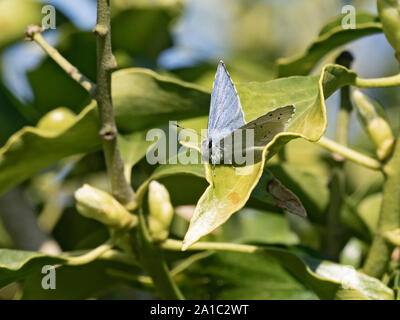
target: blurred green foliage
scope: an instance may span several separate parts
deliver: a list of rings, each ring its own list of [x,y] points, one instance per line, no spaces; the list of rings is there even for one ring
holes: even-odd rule
[[[341,87],[352,83],[356,74],[338,66],[325,67],[320,78],[321,63],[331,62],[331,56],[351,41],[383,31],[375,14],[357,13],[357,30],[341,30],[341,1],[290,1],[284,4],[259,1],[228,1],[227,10],[234,18],[228,36],[230,45],[226,61],[242,102],[246,120],[251,120],[278,106],[295,103],[297,111],[288,129],[290,134],[279,137],[266,149],[267,163],[259,162],[254,175],[236,178],[231,167],[217,168],[216,189],[208,189],[207,176],[202,165],[149,165],[145,158],[147,147],[146,132],[153,127],[168,129],[168,120],[179,120],[181,125],[198,131],[206,126],[210,93],[217,59],[202,60],[188,66],[165,70],[159,64],[160,55],[176,43],[175,27],[185,13],[186,2],[177,0],[113,0],[112,39],[119,70],[114,73],[112,90],[121,151],[126,164],[126,174],[137,193],[139,202],[146,198],[149,183],[155,179],[167,188],[175,213],[170,230],[170,237],[182,240],[189,227],[190,216],[206,217],[214,198],[220,206],[215,221],[193,237],[193,241],[204,235],[204,240],[225,242],[258,244],[265,249],[262,254],[222,252],[164,253],[171,269],[188,262],[188,267],[173,276],[186,297],[196,299],[393,299],[395,294],[386,284],[344,265],[361,266],[376,231],[384,181],[381,174],[348,161],[342,164],[344,184],[343,202],[337,213],[340,249],[333,262],[326,261],[330,256],[325,249],[326,236],[331,227],[327,213],[331,204],[330,183],[336,162],[312,142],[322,137],[331,118],[327,118],[325,100]],[[25,103],[5,86],[4,77],[0,78],[0,170],[0,191],[4,193],[12,187],[22,188],[42,228],[55,239],[64,251],[91,249],[107,240],[107,229],[101,224],[83,217],[76,212],[73,194],[84,182],[109,192],[100,141],[97,110],[88,93],[63,72],[51,58],[45,57],[27,76],[34,98]],[[121,297],[159,297],[151,283],[139,280],[146,275],[140,268],[122,262],[99,260],[79,267],[63,266],[57,269],[58,288],[55,293],[41,289],[41,265],[65,263],[63,257],[53,257],[37,252],[22,252],[15,246],[4,225],[0,222],[0,287],[19,280],[23,299],[70,299],[103,298],[113,294],[121,282],[130,288]],[[60,13],[57,50],[91,80],[96,80],[96,40],[92,32],[81,30]],[[41,21],[41,3],[27,0],[0,0],[0,53],[22,40],[25,26]],[[267,189],[266,182],[274,177],[299,198],[308,215],[307,220],[293,216],[277,205]],[[360,129],[352,135],[349,146],[373,157],[375,148]],[[390,95],[390,89],[380,89],[376,94],[384,98],[388,113],[398,117],[398,96]],[[358,7],[365,9],[364,1],[355,1]],[[275,67],[276,58],[290,55],[295,57],[280,59]],[[125,251],[123,243],[116,249]],[[0,207],[0,215],[8,207]]]

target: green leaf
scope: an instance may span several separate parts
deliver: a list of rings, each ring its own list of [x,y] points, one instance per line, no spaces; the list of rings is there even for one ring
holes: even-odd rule
[[[203,298],[206,293],[213,293],[212,299],[237,299],[244,296],[251,296],[251,299],[289,299],[314,298],[303,288],[299,288],[293,280],[297,279],[301,284],[310,289],[321,299],[382,299],[393,300],[393,291],[378,280],[355,270],[354,268],[325,261],[307,256],[294,248],[286,249],[265,246],[254,254],[226,252],[219,252],[194,264],[185,271],[184,280],[191,281],[191,287],[195,282],[196,286],[187,288],[186,295],[195,295],[191,298]],[[295,277],[290,278],[277,266],[276,261]],[[198,286],[198,283],[205,283],[209,285]],[[286,296],[281,297],[284,293],[286,287]],[[188,285],[184,283],[183,290]]]
[[[173,21],[181,15],[182,1],[155,2],[119,1],[114,1],[111,20],[112,40],[113,51],[116,57],[119,67],[146,66],[153,68],[157,67],[157,58],[160,53],[172,45],[171,28]],[[65,73],[60,68],[50,57],[46,57],[40,65],[27,73],[34,95],[34,100],[32,108],[36,109],[39,114],[43,115],[55,107],[62,106],[68,107],[75,112],[79,112],[90,100],[88,93]],[[96,81],[96,38],[92,31],[81,31],[70,23],[60,26],[57,19],[57,30],[60,34],[60,39],[57,44],[57,48],[63,56],[92,81]],[[52,79],[52,81],[46,81],[46,85],[43,85],[43,79]],[[41,13],[41,8],[37,8],[37,12]]]
[[[171,31],[171,27],[174,21],[179,17],[183,10],[183,5],[182,1],[161,1],[141,2],[135,1],[115,1],[117,5],[113,6],[113,12],[116,8],[116,13],[112,17],[111,24],[113,48],[117,50],[123,50],[134,57],[142,60],[147,64],[156,65],[157,58],[161,52],[173,45]]]
[[[327,54],[333,50],[349,42],[368,35],[382,32],[382,26],[375,15],[367,12],[357,12],[356,17],[356,29],[344,29],[342,26],[342,20],[345,15],[341,15],[333,20],[324,27],[316,40],[309,46],[305,52],[300,55],[294,57],[278,59],[277,63],[277,69],[278,77],[285,77],[295,75],[307,75],[320,60]]]
[[[340,219],[344,226],[351,230],[352,234],[362,240],[368,243],[372,242],[373,233],[369,230],[368,226],[359,214],[358,214],[356,205],[353,202],[348,196],[344,198],[343,206]]]
[[[15,41],[24,39],[25,28],[30,24],[39,24],[42,18],[41,9],[43,5],[35,1],[27,0],[2,0],[0,3],[0,28],[3,32],[0,32],[0,51],[5,46],[10,44]]]
[[[115,116],[119,129],[126,132],[136,131],[164,124],[170,121],[185,119],[208,114],[210,99],[210,93],[199,86],[194,85],[165,76],[161,76],[156,73],[146,69],[126,69],[115,72],[112,85],[113,95],[113,100],[115,107]]]
[[[328,65],[323,70],[320,77],[312,76],[294,77],[279,79],[263,83],[237,83],[237,89],[242,102],[246,121],[250,121],[277,107],[292,104],[296,105],[296,112],[292,120],[289,124],[286,132],[280,133],[264,148],[262,156],[255,154],[260,160],[243,168],[247,175],[237,175],[234,167],[217,165],[214,178],[211,173],[206,175],[209,186],[198,202],[187,233],[184,240],[182,249],[184,250],[204,236],[211,232],[228,220],[230,216],[244,206],[261,177],[266,159],[272,156],[285,144],[291,140],[300,137],[316,142],[324,133],[327,125],[325,99],[338,89],[343,86],[353,83],[357,75],[343,67],[335,65]]]
[[[182,198],[186,200],[185,202],[176,201],[172,201],[174,205],[191,204],[188,200],[193,198],[184,192],[188,190],[187,185],[191,185],[189,192],[191,196],[197,193],[197,189],[192,180],[188,183],[189,179],[176,183],[176,176],[186,177],[190,176],[205,179],[204,165],[198,164],[175,164],[169,163],[165,165],[161,165],[155,169],[151,175],[138,189],[136,194],[138,203],[142,203],[150,182],[154,180],[161,181],[165,184],[170,192],[171,196],[175,200],[177,193],[183,193]],[[305,210],[299,199],[288,189],[284,186],[266,169],[262,176],[252,194],[253,201],[252,207],[265,209],[270,208],[275,209],[280,208],[301,216],[305,216]],[[280,185],[279,190],[284,190],[285,192],[281,198],[278,193],[271,194],[268,185],[272,182]],[[172,157],[169,162],[176,162]],[[203,188],[203,183],[199,186]],[[289,193],[290,197],[286,197]],[[175,188],[174,192],[171,190]],[[203,193],[204,188],[201,189]]]
[[[42,288],[41,282],[44,275],[40,273],[35,273],[26,278],[23,284],[23,294],[22,299],[27,300],[33,299],[48,300],[71,299],[91,299],[100,297],[116,286],[121,283],[118,279],[110,275],[110,270],[115,271],[124,272],[133,276],[139,274],[139,269],[135,266],[129,265],[125,265],[115,262],[98,260],[85,265],[73,267],[69,266],[62,266],[56,269],[56,290],[46,290]]]
[[[322,299],[393,299],[393,291],[387,287],[381,281],[357,271],[352,267],[321,260],[307,256],[303,253],[297,253],[287,250],[265,247],[263,252],[272,256],[279,260],[283,265],[300,279],[302,283],[308,286]]]
[[[358,213],[360,217],[365,223],[368,227],[371,234],[375,234],[378,224],[379,216],[382,200],[382,193],[376,193],[371,195],[370,195],[363,199],[359,204],[357,208]]]
[[[5,249],[0,249],[0,288],[1,288],[12,282],[22,279],[28,276],[37,274],[42,276],[41,271],[43,266],[48,265],[53,265],[61,263],[66,260],[59,257],[47,255],[42,253]]]
[[[1,104],[0,113],[0,146],[4,144],[11,135],[19,129],[23,127],[27,122],[25,118],[21,115],[15,107],[11,99],[10,98],[10,94],[6,88],[0,83],[0,106]]]
[[[44,265],[56,265],[63,264],[66,260],[62,257],[47,255],[43,253],[4,249],[0,249],[0,289],[10,283],[23,280],[23,299],[87,299],[98,295],[114,286],[118,283],[116,278],[112,277],[108,272],[110,270],[122,271],[126,273],[135,274],[139,274],[140,270],[135,266],[114,261],[98,260],[88,264],[74,267],[68,266],[61,266],[56,269],[56,290],[46,290],[42,288],[41,282],[45,274],[41,273]]]
[[[217,252],[206,258],[199,261],[188,268],[184,273],[177,276],[176,278],[186,298],[191,299],[207,299],[214,300],[219,299],[228,300],[245,299],[296,300],[318,299],[318,297],[310,290],[306,287],[293,275],[282,267],[276,259],[266,255],[263,256],[239,253],[225,252]]]
[[[280,244],[291,245],[298,244],[299,240],[297,236],[289,227],[289,223],[285,216],[279,213],[263,210],[259,210],[246,207],[231,218],[228,222],[223,225],[221,232],[216,235],[217,239],[226,242],[257,242],[265,244]]]
[[[139,162],[146,154],[149,148],[153,143],[152,141],[147,141],[146,136],[147,130],[139,131],[124,135],[119,134],[118,138],[118,142],[122,157],[124,161],[125,169],[125,176],[128,182],[131,180],[131,173],[133,166]]]
[[[97,121],[97,116],[95,108],[95,104],[91,104],[72,120],[68,119],[69,123],[67,127],[60,126],[59,130],[54,130],[40,129],[36,127],[25,127],[14,134],[0,150],[0,193],[21,182],[35,173],[55,163],[61,159],[70,155],[95,151],[100,147],[100,140],[98,135],[99,127]]]
[[[50,57],[46,56],[42,62],[34,69],[27,72],[27,76],[34,95],[34,100],[31,107],[41,116],[45,114],[56,107],[62,106],[70,109],[74,112],[79,112],[89,103],[91,99],[88,93],[76,82],[57,65]],[[60,53],[86,76],[94,82],[96,79],[96,49],[96,39],[92,32],[77,31],[76,27],[70,24],[66,24],[56,28],[60,33],[60,39],[56,47]],[[51,81],[45,81],[42,79],[51,79]]]
[[[210,95],[200,87],[157,74],[145,69],[126,69],[113,73],[113,98],[118,128],[123,131],[141,130],[143,134],[139,133],[130,136],[130,148],[134,142],[140,148],[147,144],[144,140],[144,130],[160,125],[172,119],[183,119],[189,117],[207,114]],[[92,102],[78,115],[74,117],[70,116],[64,121],[48,126],[48,119],[55,119],[50,116],[55,112],[65,113],[65,109],[61,108],[54,111],[39,122],[39,127],[25,127],[14,134],[0,150],[0,193],[30,177],[37,172],[68,156],[81,153],[89,153],[100,149],[101,143],[98,133],[99,128],[96,103]],[[124,147],[124,154],[132,166],[137,160]],[[140,156],[144,156],[143,152]]]

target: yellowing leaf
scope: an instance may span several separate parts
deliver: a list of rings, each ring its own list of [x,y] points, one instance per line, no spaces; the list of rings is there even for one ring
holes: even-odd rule
[[[285,133],[278,134],[264,149],[259,161],[246,167],[247,175],[237,175],[236,169],[230,166],[218,165],[215,171],[215,178],[210,174],[206,175],[207,179],[210,184],[198,202],[188,230],[184,240],[182,250],[186,249],[201,238],[214,230],[228,220],[231,215],[241,209],[246,203],[262,175],[266,159],[276,153],[278,149],[291,140],[300,137],[316,142],[324,133],[327,125],[325,99],[342,86],[352,83],[356,77],[356,74],[343,67],[335,65],[328,65],[323,70],[320,77],[312,76],[283,78],[263,83],[240,83],[236,85],[244,110],[246,121],[250,121],[277,107],[292,104],[296,105],[296,112]]]

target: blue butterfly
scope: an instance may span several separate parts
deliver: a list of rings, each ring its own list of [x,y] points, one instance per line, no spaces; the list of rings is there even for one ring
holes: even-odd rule
[[[226,150],[223,145],[224,138],[234,134],[236,130],[240,129],[244,132],[247,129],[254,129],[254,147],[262,147],[272,140],[275,135],[286,130],[287,125],[295,113],[295,105],[290,105],[277,108],[248,123],[245,122],[242,108],[238,94],[224,63],[220,61],[218,66],[213,85],[207,131],[207,137],[202,142],[201,153],[204,160],[211,162],[215,173],[215,166],[223,161]]]

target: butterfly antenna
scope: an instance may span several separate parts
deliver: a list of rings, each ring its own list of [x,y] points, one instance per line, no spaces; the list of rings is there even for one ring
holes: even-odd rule
[[[176,123],[174,123],[172,124],[179,128],[184,130],[188,130],[188,129],[181,126]],[[205,139],[207,138],[205,137],[194,130],[193,130],[197,135]]]

